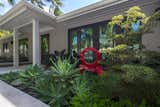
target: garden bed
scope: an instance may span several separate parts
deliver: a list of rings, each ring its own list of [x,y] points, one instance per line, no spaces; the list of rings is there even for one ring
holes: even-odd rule
[[[0,76],[0,79],[29,94],[39,99],[52,107],[160,107],[160,73],[159,75],[160,67],[160,53],[156,52],[148,51],[145,48],[141,43],[142,35],[147,28],[148,31],[147,25],[151,24],[152,19],[156,19],[157,13],[151,17],[150,22],[146,23],[146,19],[150,18],[145,15],[138,6],[134,6],[122,15],[114,16],[111,21],[107,26],[107,31],[106,35],[113,41],[115,42],[113,47],[106,47],[100,50],[101,54],[97,56],[100,58],[102,54],[102,60],[95,63],[98,64],[98,70],[101,72],[94,73],[97,68],[93,66],[94,70],[89,67],[84,72],[80,72],[79,66],[79,59],[75,59],[74,61],[68,60],[71,58],[65,59],[62,57],[56,60],[52,61],[51,68],[48,72],[46,72],[38,66],[29,66],[26,70],[13,73],[6,74]],[[123,32],[121,34],[117,33],[113,28],[118,26]],[[87,60],[94,59],[92,51],[92,55],[82,59]],[[88,53],[83,56],[86,56],[90,53]],[[85,70],[86,68],[84,65],[83,67]],[[104,71],[102,74],[102,67]],[[138,22],[141,21],[141,24]],[[75,62],[78,61],[78,63]]]

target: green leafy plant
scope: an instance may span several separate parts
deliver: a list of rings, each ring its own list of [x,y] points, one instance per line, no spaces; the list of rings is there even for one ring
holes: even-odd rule
[[[72,64],[71,64],[69,59],[64,59],[63,61],[60,57],[57,62],[54,62],[52,61],[53,66],[51,67],[52,73],[56,76],[71,77],[75,74],[77,74],[77,73],[79,69],[76,69],[76,63]]]
[[[122,71],[126,72],[125,73],[123,77],[125,82],[129,83],[133,83],[138,80],[144,81],[147,82],[152,82],[158,78],[158,76],[156,72],[152,69],[148,67],[136,65],[123,65],[122,67]]]
[[[2,75],[0,75],[0,79],[8,83],[10,83],[15,80],[19,78],[19,77],[18,73],[14,72],[9,72],[9,73]]]
[[[160,53],[159,52],[149,51],[144,51],[143,54],[143,64],[147,66],[151,67],[155,69],[157,69],[158,72],[158,66],[160,69]]]
[[[73,81],[73,80],[79,76],[79,70],[80,69],[76,68],[76,64],[78,63],[75,63],[71,64],[69,59],[65,59],[63,60],[59,58],[57,62],[54,62],[52,61],[53,66],[51,68],[51,74],[52,78],[56,81],[54,82],[60,83],[66,87],[69,88],[71,85],[72,87]]]
[[[122,92],[121,98],[127,98],[131,99],[134,102],[139,102],[143,99],[145,98],[145,99],[150,105],[155,106],[156,104],[156,97],[160,95],[160,90],[159,92],[160,86],[160,81],[158,77],[158,75],[154,70],[150,68],[145,66],[131,65],[125,65],[121,67],[124,72],[122,80],[122,84],[123,88],[122,90],[125,92]],[[151,98],[153,99],[150,99]]]
[[[34,88],[33,86],[34,91],[39,98],[43,101],[50,105],[52,107],[59,107],[68,106],[69,104],[68,102],[72,94],[73,89],[73,85],[74,81],[79,75],[78,69],[75,68],[76,64],[77,63],[71,64],[69,59],[64,59],[59,58],[57,62],[54,62],[52,61],[53,66],[51,68],[51,72],[47,73],[49,74],[43,77],[45,78],[39,79],[36,82],[36,84]]]
[[[34,86],[35,85],[35,81],[40,78],[41,78],[43,70],[38,66],[36,65],[34,66],[29,66],[28,69],[27,67],[25,71],[20,71],[18,72],[19,78],[15,79],[17,80],[12,81],[12,85],[16,85],[17,86],[22,85],[25,87],[23,88],[28,88]]]
[[[41,100],[48,104],[52,107],[62,107],[68,105],[68,101],[66,100],[68,100],[66,96],[70,94],[68,94],[70,90],[70,89],[65,87],[59,83],[60,84],[55,83],[55,81],[53,79],[49,78],[46,76],[46,78],[44,78],[37,80],[35,86],[33,87],[32,88],[34,92],[37,95],[35,96],[41,99],[39,100]]]

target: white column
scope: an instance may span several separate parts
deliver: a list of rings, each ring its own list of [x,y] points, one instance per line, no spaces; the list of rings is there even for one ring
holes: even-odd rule
[[[33,47],[32,48],[33,52],[32,50],[33,54],[32,57],[33,55],[33,60],[32,58],[33,62],[33,65],[37,65],[35,64],[40,65],[41,63],[41,54],[40,41],[39,26],[39,21],[35,19],[33,21],[33,32],[32,39]]]
[[[16,29],[14,29],[13,32],[13,65],[14,67],[18,67],[19,65],[19,51],[18,46],[19,48],[18,43],[19,45],[18,41],[19,43],[18,37],[18,33]]]

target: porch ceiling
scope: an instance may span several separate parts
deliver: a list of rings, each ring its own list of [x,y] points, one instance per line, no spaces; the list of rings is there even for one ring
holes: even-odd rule
[[[23,1],[20,2],[20,3],[13,7],[10,11],[0,18],[0,28],[3,29],[9,30],[13,30],[13,28],[20,28],[26,25],[31,24],[33,19],[35,19],[39,20],[40,25],[44,25],[53,27],[53,29],[56,25],[56,22],[55,17],[47,13],[41,9],[38,8],[27,2]]]

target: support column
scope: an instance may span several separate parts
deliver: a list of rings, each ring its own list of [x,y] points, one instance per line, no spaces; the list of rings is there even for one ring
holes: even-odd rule
[[[16,29],[14,29],[13,32],[13,65],[14,67],[18,67],[19,65],[19,50],[18,47],[19,49],[18,43],[19,45],[18,41],[19,43],[18,37],[18,33]]]
[[[32,39],[33,43],[32,41],[33,45],[32,49],[33,51],[32,50],[33,53],[33,60],[32,58],[33,62],[33,65],[37,65],[35,64],[40,65],[41,63],[41,54],[40,41],[39,26],[39,21],[35,19],[33,19],[33,32]]]

